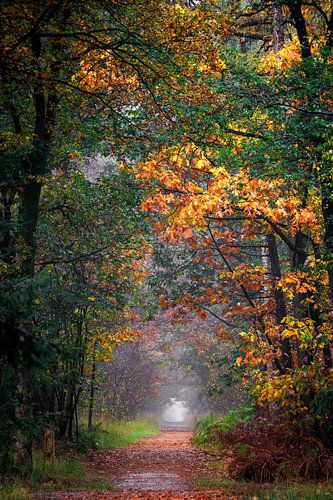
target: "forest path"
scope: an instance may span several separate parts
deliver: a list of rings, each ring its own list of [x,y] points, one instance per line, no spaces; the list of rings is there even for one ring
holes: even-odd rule
[[[95,500],[114,499],[186,499],[209,500],[238,497],[224,490],[200,490],[198,484],[199,479],[204,480],[219,475],[214,466],[217,458],[211,456],[190,444],[191,432],[181,431],[163,431],[159,434],[142,440],[138,443],[121,449],[92,452],[85,461],[85,465],[91,476],[108,479],[118,491],[88,492],[57,492],[42,497],[62,500],[69,499]]]

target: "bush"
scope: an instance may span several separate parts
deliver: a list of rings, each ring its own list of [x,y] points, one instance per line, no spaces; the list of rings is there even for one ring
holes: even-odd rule
[[[221,450],[226,449],[230,452],[232,459],[228,467],[228,475],[234,479],[261,482],[271,482],[277,480],[295,479],[306,480],[328,479],[333,476],[333,451],[327,448],[318,435],[309,428],[293,426],[289,423],[279,420],[268,422],[265,418],[255,417],[253,407],[248,407],[241,410],[233,410],[220,419],[214,414],[210,414],[199,421],[192,441],[197,445]]]
[[[233,459],[229,466],[228,474],[235,479],[242,479],[260,482],[270,482],[276,480],[296,478],[306,480],[327,479],[333,475],[333,455],[311,431],[307,429],[294,428],[290,425],[279,422],[275,423],[267,423],[262,420],[252,421],[239,424],[231,428],[221,436],[221,444],[233,451]]]

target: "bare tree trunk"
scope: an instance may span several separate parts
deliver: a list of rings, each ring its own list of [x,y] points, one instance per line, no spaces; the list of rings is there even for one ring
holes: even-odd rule
[[[273,46],[274,52],[278,52],[282,49],[284,42],[284,28],[283,23],[282,6],[277,2],[275,2],[272,7],[272,16],[273,38]]]
[[[21,370],[19,374],[19,379],[17,385],[17,396],[19,401],[16,406],[15,411],[15,416],[18,427],[16,431],[13,452],[13,464],[14,470],[24,477],[29,477],[32,469],[32,414],[30,396],[30,383],[29,385],[30,374]]]
[[[90,395],[89,399],[88,420],[88,431],[90,432],[92,431],[93,423],[93,415],[94,403],[95,389],[96,367],[96,344],[95,342],[93,349],[93,359],[91,376],[90,383]]]
[[[324,221],[325,231],[324,235],[325,251],[325,258],[328,263],[329,292],[330,296],[330,300],[333,308],[333,196],[331,190],[331,185],[327,182],[328,186],[322,186],[323,197],[322,204],[322,209]]]
[[[270,233],[267,237],[268,249],[270,260],[271,271],[273,276],[274,281],[281,278],[281,271],[279,258],[275,235]],[[287,314],[285,301],[283,292],[276,288],[275,284],[273,284],[274,290],[274,295],[276,307],[276,315],[277,323],[280,324]],[[282,362],[284,369],[288,368],[292,368],[292,356],[291,347],[289,339],[281,339],[282,358]]]

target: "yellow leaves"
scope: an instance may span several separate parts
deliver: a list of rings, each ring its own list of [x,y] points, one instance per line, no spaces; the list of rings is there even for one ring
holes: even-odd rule
[[[113,52],[106,50],[94,50],[87,53],[81,61],[80,65],[81,67],[79,71],[73,75],[71,80],[73,84],[81,88],[90,92],[101,91],[118,92],[121,86],[123,91],[130,92],[137,91],[140,86],[139,80],[136,73],[130,65],[114,56]]]
[[[96,297],[92,296],[89,296],[88,299],[89,302],[93,302],[96,301]]]
[[[261,61],[260,65],[260,69],[270,74],[274,74],[277,70],[286,70],[299,63],[301,59],[301,53],[298,38],[294,37],[290,42],[285,43],[283,47],[280,51],[276,53],[272,51],[267,52]]]
[[[195,167],[199,170],[206,169],[210,167],[210,166],[209,162],[205,159],[201,158],[196,162]]]
[[[217,185],[220,189],[224,187],[231,181],[230,174],[229,174],[224,166],[220,166],[216,167],[211,167],[210,170],[211,174],[218,180]]]
[[[132,342],[136,340],[142,336],[141,332],[137,330],[133,330],[131,327],[127,326],[121,326],[116,332],[112,334],[112,339],[115,344],[120,345],[124,344],[125,343]]]
[[[94,326],[92,334],[88,342],[88,345],[90,352],[95,351],[95,356],[98,361],[107,361],[110,357],[115,347],[138,340],[142,335],[141,331],[135,330],[130,326],[120,325],[112,329],[112,330],[108,328],[107,322],[106,325]]]
[[[201,73],[210,74],[217,74],[217,75],[226,69],[226,63],[220,57],[218,53],[214,53],[214,56],[210,59],[209,63],[207,62],[199,62],[196,66],[197,71]]]
[[[291,316],[287,316],[282,322],[287,326],[284,330],[283,328],[281,335],[283,339],[293,337],[301,342],[299,345],[301,349],[307,349],[311,347],[316,336],[315,326],[313,321],[309,318],[298,319]]]
[[[299,271],[294,271],[285,273],[276,285],[277,289],[282,290],[287,298],[291,299],[297,294],[304,294],[310,292],[314,292],[316,288],[315,284],[314,279],[305,272]]]
[[[265,402],[263,401],[272,402],[276,401],[281,395],[282,393],[281,387],[278,387],[277,384],[269,383],[268,382],[262,391],[262,389],[258,384],[255,389],[258,395],[258,393],[260,394],[259,399],[260,402]]]
[[[208,65],[202,62],[197,65],[197,70],[200,72],[205,72],[209,69]]]

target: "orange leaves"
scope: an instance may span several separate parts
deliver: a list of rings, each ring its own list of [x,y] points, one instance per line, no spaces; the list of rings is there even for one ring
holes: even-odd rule
[[[189,227],[203,228],[205,224],[205,215],[218,211],[221,201],[222,191],[226,184],[228,175],[222,167],[213,167],[207,158],[197,146],[191,143],[187,143],[178,147],[167,148],[152,156],[145,162],[138,167],[137,178],[146,184],[157,180],[159,188],[143,202],[143,208],[147,211],[158,207],[163,214],[169,214],[169,220],[172,226],[169,231],[169,238],[173,240],[177,230],[182,237]],[[191,231],[187,236],[192,236]],[[206,182],[210,178],[209,184]]]
[[[120,32],[127,33],[128,40],[122,43],[108,31],[107,23],[98,38],[97,48],[93,50],[87,44],[84,37],[79,42],[75,42],[77,57],[81,57],[81,68],[73,77],[72,84],[88,92],[102,92],[109,97],[133,105],[139,104],[145,100],[151,103],[151,79],[159,82],[156,92],[165,97],[170,87],[177,88],[181,91],[191,88],[188,97],[193,92],[198,98],[200,94],[197,83],[206,76],[219,76],[225,68],[225,64],[220,55],[221,34],[227,33],[230,28],[225,16],[213,4],[197,5],[195,9],[185,7],[176,2],[152,0],[144,0],[140,2],[131,2],[123,9]],[[184,85],[179,83],[179,75],[186,76],[187,81]],[[192,85],[189,77],[195,77],[196,84]],[[89,26],[83,26],[82,30],[89,30]],[[150,57],[150,51],[154,51],[154,56]],[[150,82],[148,90],[145,82]]]
[[[164,214],[168,213],[169,209],[169,202],[173,202],[173,198],[169,196],[170,197],[165,197],[162,192],[156,191],[153,196],[148,196],[143,202],[140,207],[145,211],[149,212],[150,211],[158,211],[163,214]]]
[[[222,273],[221,277],[225,277],[229,276],[229,279],[231,279],[239,284],[244,286],[247,290],[251,291],[260,290],[263,286],[265,278],[265,273],[268,271],[262,266],[252,266],[245,264],[241,264],[237,266],[236,265],[232,273]]]
[[[298,230],[302,230],[303,232],[308,231],[316,242],[319,243],[321,239],[323,226],[322,215],[318,209],[315,204],[313,204],[311,198],[308,206],[304,208],[300,207],[294,212],[292,234],[295,235]]]
[[[170,305],[170,303],[166,300],[164,295],[160,295],[159,298],[159,302],[161,307],[165,309],[167,309]]]
[[[241,366],[243,362],[243,358],[244,357],[241,356],[237,357],[235,362],[236,366]]]
[[[314,279],[305,272],[299,271],[295,271],[291,272],[286,272],[277,284],[277,288],[283,291],[287,298],[292,299],[296,294],[304,294],[308,292],[314,292],[316,288]]]
[[[310,317],[299,318],[289,315],[284,318],[281,324],[266,323],[264,332],[257,332],[251,330],[242,334],[242,345],[241,350],[244,354],[236,359],[236,365],[239,366],[245,376],[245,381],[252,380],[251,393],[257,397],[259,404],[278,403],[290,416],[307,410],[304,405],[304,395],[309,391],[316,392],[326,385],[331,383],[327,375],[327,371],[324,367],[322,349],[332,337],[324,323],[320,328]],[[286,369],[283,373],[277,370],[276,359],[281,363],[282,345],[289,340],[291,351],[291,368]],[[308,357],[310,353],[314,353],[310,362]],[[308,361],[304,364],[304,358]]]
[[[203,320],[205,320],[207,316],[207,312],[204,311],[200,309],[198,312],[199,317]]]

